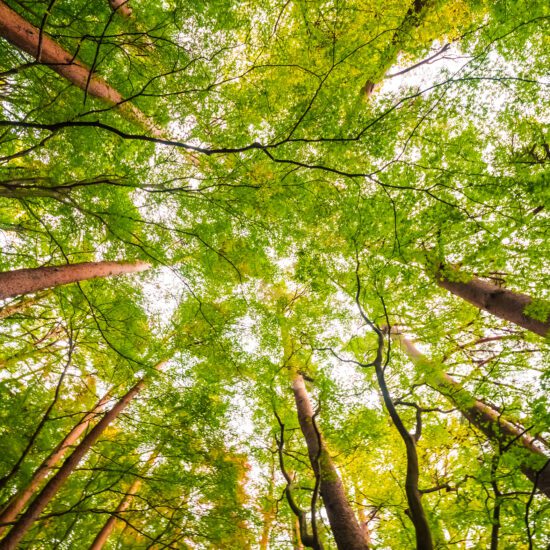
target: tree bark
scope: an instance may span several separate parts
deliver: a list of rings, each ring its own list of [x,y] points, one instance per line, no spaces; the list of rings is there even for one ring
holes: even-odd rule
[[[372,544],[371,535],[369,528],[369,518],[366,512],[364,507],[360,507],[358,510],[358,518],[366,541],[369,546]]]
[[[78,424],[74,426],[71,430],[46,459],[42,463],[37,469],[31,478],[26,487],[17,492],[0,514],[0,535],[4,532],[8,524],[13,521],[26,505],[38,489],[41,483],[50,473],[56,465],[87,428],[91,422],[102,410],[111,397],[109,392],[101,398],[91,411],[86,414]]]
[[[384,57],[392,59],[391,64],[392,66],[399,53],[400,47],[399,43],[402,36],[407,36],[411,29],[419,25],[419,18],[420,14],[426,5],[428,0],[414,0],[407,11],[403,20],[394,34]],[[362,88],[362,93],[367,100],[379,86],[381,82],[384,78],[383,73],[387,71],[390,67],[386,65],[382,70],[380,74],[380,78],[376,78],[375,81],[368,80]]]
[[[271,531],[276,516],[275,499],[273,493],[275,482],[275,455],[272,455],[272,461],[270,465],[269,492],[265,505],[261,511],[263,519],[263,525],[262,532],[259,544],[259,550],[268,550]]]
[[[39,302],[41,300],[50,292],[46,291],[32,297],[19,300],[18,302],[10,304],[5,306],[0,309],[0,320],[4,319],[23,311]]]
[[[385,406],[405,445],[407,462],[405,490],[409,507],[409,516],[415,528],[416,544],[416,550],[433,550],[434,546],[430,527],[421,501],[422,495],[419,490],[419,465],[416,445],[420,435],[417,424],[417,435],[411,435],[404,425],[392,399],[385,381],[384,371],[381,361],[384,342],[382,334],[378,329],[379,346],[377,357],[374,363],[377,378],[382,394]]]
[[[25,269],[21,269],[0,273],[0,299],[2,299],[39,291],[45,289],[84,280],[106,277],[143,271],[149,268],[149,264],[139,261],[131,263],[127,262],[87,262],[76,264],[72,264]]]
[[[314,414],[305,385],[303,376],[298,373],[294,375],[292,385],[300,426],[305,439],[311,464],[316,476],[320,476],[320,491],[334,537],[339,550],[368,550],[369,546],[366,541],[364,533],[347,499],[342,482],[329,454],[324,441],[314,426]]]
[[[520,445],[530,452],[523,463],[519,467],[529,480],[534,483],[541,492],[550,498],[550,463],[543,447],[537,440],[527,434],[523,428],[509,421],[493,408],[472,396],[470,392],[422,354],[410,340],[400,334],[392,332],[392,337],[399,342],[402,348],[416,366],[421,365],[426,372],[426,382],[450,400],[467,420],[491,441],[504,445],[512,443],[516,446]]]
[[[136,395],[142,390],[146,383],[146,379],[142,378],[109,410],[76,447],[72,454],[68,457],[53,477],[47,483],[30,505],[26,512],[22,515],[5,537],[0,543],[0,550],[14,550],[44,509],[51,501],[86,454],[108,426],[114,421]],[[161,362],[154,368],[160,369],[165,362]]]
[[[109,3],[113,11],[125,18],[130,18],[132,15],[132,9],[129,5],[129,0],[109,0]]]
[[[139,109],[124,99],[120,93],[99,76],[93,74],[90,69],[48,36],[30,23],[13,10],[2,1],[0,1],[0,36],[12,44],[33,57],[40,63],[46,65],[86,93],[118,108],[123,115],[134,122],[150,131],[154,136],[160,136],[161,132],[151,120]]]
[[[125,512],[128,508],[141,486],[143,481],[141,477],[137,477],[131,485],[127,492],[121,500],[114,512],[108,519],[94,540],[89,550],[101,550],[107,541],[112,532],[115,527],[121,513]],[[143,470],[144,474],[148,472],[151,466],[158,456],[158,452],[153,452],[151,456],[148,460]]]
[[[465,282],[451,280],[438,269],[436,275],[437,284],[477,307],[486,311],[502,319],[506,320],[544,337],[548,337],[550,333],[550,316],[544,321],[535,319],[525,314],[525,309],[533,300],[527,295],[503,288],[491,282],[474,277]]]
[[[302,543],[300,536],[300,530],[299,521],[298,517],[294,517],[291,526],[291,532],[293,544],[293,550],[304,550],[304,546]]]

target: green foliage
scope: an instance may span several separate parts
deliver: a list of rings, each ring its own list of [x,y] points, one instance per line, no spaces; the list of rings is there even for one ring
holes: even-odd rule
[[[390,326],[416,342],[425,357],[411,361],[384,331],[382,358],[388,389],[407,431],[416,432],[418,405],[423,427],[418,441],[419,489],[437,548],[490,548],[495,508],[500,505],[499,548],[545,548],[550,542],[548,499],[522,473],[526,466],[539,469],[543,460],[517,443],[477,428],[463,411],[482,401],[549,452],[548,341],[471,306],[437,285],[436,276],[465,283],[479,276],[533,297],[522,313],[543,322],[549,321],[549,94],[548,2],[488,0],[273,2],[215,0],[199,2],[129,0],[131,19],[112,12],[108,0],[9,1],[8,5],[119,92],[126,101],[119,107],[92,96],[2,38],[0,57],[0,271],[100,260],[146,261],[153,266],[144,273],[61,286],[44,293],[6,300],[0,307],[0,505],[24,487],[40,463],[108,390],[111,405],[143,376],[147,385],[103,434],[24,537],[21,548],[87,548],[136,478],[142,482],[104,548],[247,549],[267,536],[270,549],[289,549],[296,538],[294,517],[286,502],[276,443],[284,424],[284,461],[297,505],[309,512],[315,479],[297,417],[290,381],[299,373],[305,377],[319,427],[354,510],[370,528],[373,549],[413,549],[415,537],[405,490],[407,462],[402,441],[385,408],[373,366],[380,342],[374,327]],[[325,549],[335,548],[320,496],[315,510]],[[139,108],[141,121],[128,114]]]
[[[524,310],[523,313],[528,316],[532,318],[543,322],[547,322],[550,317],[550,302],[545,300],[541,300],[533,299]]]

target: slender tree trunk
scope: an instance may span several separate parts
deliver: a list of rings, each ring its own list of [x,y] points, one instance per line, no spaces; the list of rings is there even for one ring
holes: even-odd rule
[[[358,508],[358,518],[360,522],[361,527],[363,531],[364,535],[366,541],[369,546],[372,544],[371,535],[369,528],[369,519],[368,515],[363,507]]]
[[[527,295],[503,288],[491,282],[475,277],[465,282],[451,280],[439,270],[436,275],[438,285],[474,305],[502,319],[506,320],[542,336],[546,337],[550,335],[550,316],[544,321],[533,318],[525,314],[525,308],[532,303],[532,299]]]
[[[32,358],[51,351],[51,348],[55,349],[56,344],[63,338],[64,334],[60,326],[56,325],[41,338],[28,345],[10,357],[0,360],[0,368],[3,369],[9,368],[14,365],[27,359]],[[46,342],[48,342],[40,348],[39,345]]]
[[[132,9],[129,5],[129,0],[109,0],[109,3],[113,11],[125,18],[130,18],[132,15]]]
[[[275,455],[273,452],[272,457],[272,461],[270,465],[269,491],[266,503],[262,510],[263,524],[262,532],[259,544],[259,550],[268,550],[271,530],[276,514],[273,491],[275,482]]]
[[[22,515],[5,537],[0,543],[0,550],[14,550],[44,509],[51,501],[86,454],[108,426],[114,421],[136,395],[142,390],[147,380],[143,378],[136,384],[109,410],[76,447],[72,454],[68,457],[53,477],[47,483],[30,505],[26,512]],[[157,364],[156,369],[160,369],[165,362]]]
[[[150,119],[139,109],[125,100],[119,92],[100,77],[91,73],[90,69],[48,36],[19,15],[2,1],[0,1],[0,36],[20,49],[35,58],[38,62],[46,65],[76,86],[83,90],[88,94],[119,108],[120,112],[129,119],[150,131],[154,135],[161,135],[160,131]]]
[[[21,269],[0,273],[0,299],[39,291],[44,289],[84,280],[106,277],[143,271],[149,268],[149,264],[139,261],[131,263],[125,262],[87,262],[83,263],[25,269]]]
[[[122,499],[115,510],[114,514],[110,516],[94,540],[89,550],[101,550],[107,541],[112,532],[115,527],[120,515],[127,510],[133,499],[139,490],[143,481],[141,477],[137,477],[131,485],[127,492]],[[154,451],[146,463],[143,471],[145,475],[148,472],[159,453]]]
[[[430,527],[421,500],[422,495],[419,490],[419,465],[416,444],[420,434],[412,435],[406,429],[397,411],[385,381],[384,372],[381,361],[384,342],[382,335],[379,331],[379,349],[375,363],[376,376],[382,393],[383,399],[390,416],[400,435],[406,447],[407,467],[405,485],[405,490],[409,507],[409,515],[415,529],[416,545],[416,550],[434,550],[433,541]]]
[[[300,426],[305,439],[311,464],[314,471],[320,478],[320,491],[334,537],[339,550],[368,550],[368,546],[362,529],[349,503],[341,480],[322,438],[315,428],[314,421],[314,414],[302,374],[295,373],[292,384]]]
[[[44,292],[40,293],[35,296],[19,300],[18,302],[10,304],[5,306],[0,309],[0,320],[4,319],[23,311],[37,303],[49,294],[49,290]]]
[[[520,445],[530,452],[520,466],[521,470],[531,482],[535,483],[540,491],[550,498],[550,463],[543,447],[537,440],[527,434],[523,428],[509,421],[493,408],[472,396],[470,392],[422,354],[410,340],[400,334],[392,333],[392,337],[399,342],[402,348],[416,366],[420,365],[426,373],[426,382],[450,400],[470,423],[487,436],[489,440],[506,445],[513,441],[516,446]]]
[[[362,93],[366,99],[370,97],[383,79],[386,72],[394,63],[399,54],[401,47],[402,36],[408,36],[411,30],[418,26],[419,22],[419,17],[422,11],[427,4],[427,0],[414,0],[407,11],[403,20],[394,34],[390,43],[386,49],[382,58],[391,60],[385,66],[381,67],[378,77],[373,80],[368,80],[362,89]]]
[[[91,411],[86,414],[78,424],[74,426],[71,430],[46,459],[42,463],[37,469],[28,483],[27,486],[22,489],[9,501],[7,505],[0,514],[0,536],[8,526],[3,524],[7,524],[15,520],[18,514],[24,509],[26,505],[38,489],[41,483],[50,473],[71,447],[88,427],[91,422],[101,411],[110,399],[110,392],[101,398]]]
[[[293,546],[293,550],[305,550],[301,540],[300,535],[300,528],[299,521],[298,517],[294,517],[291,526],[291,531]]]
[[[269,504],[270,508],[262,511],[263,521],[263,525],[262,532],[259,544],[259,550],[268,550],[269,546],[269,540],[272,526],[275,515],[272,505]]]

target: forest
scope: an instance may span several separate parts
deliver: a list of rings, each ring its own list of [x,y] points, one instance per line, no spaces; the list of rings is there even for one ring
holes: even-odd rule
[[[541,0],[0,0],[0,549],[355,550],[548,550],[550,539],[550,3]]]

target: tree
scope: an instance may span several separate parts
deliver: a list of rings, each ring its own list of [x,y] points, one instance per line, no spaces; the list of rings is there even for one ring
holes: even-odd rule
[[[104,101],[108,104],[118,108],[132,120],[155,132],[155,127],[140,110],[126,101],[120,93],[101,78],[93,74],[93,70],[78,62],[75,55],[68,52],[48,37],[44,32],[43,26],[39,29],[29,23],[3,2],[0,2],[0,36],[34,57],[38,63],[43,63],[52,69],[88,94]],[[119,2],[112,2],[114,10],[128,16],[128,7]]]
[[[149,265],[143,262],[128,263],[124,262],[88,262],[84,263],[61,266],[51,266],[28,269],[22,269],[0,273],[0,298],[6,298],[34,292],[61,285],[79,281],[101,277],[105,277],[142,271],[148,269]]]
[[[530,451],[529,456],[520,462],[520,468],[542,493],[550,498],[550,461],[546,455],[548,451],[541,442],[528,434],[526,428],[509,420],[499,411],[474,397],[451,377],[429,361],[418,350],[411,341],[399,334],[397,339],[402,348],[415,364],[426,372],[428,383],[434,387],[453,402],[461,413],[478,429],[485,434],[491,440],[497,442],[500,447],[506,449],[514,445],[519,445]]]
[[[142,483],[142,478],[136,478],[129,488],[127,493],[123,497],[113,513],[109,518],[96,536],[90,548],[94,550],[98,550],[102,549],[115,527],[119,515],[126,511],[130,505],[134,496],[140,488]],[[146,474],[157,457],[157,453],[153,453],[146,463],[144,473]]]
[[[16,522],[0,543],[0,547],[8,549],[17,547],[18,543],[49,502],[56,494],[58,490],[76,467],[80,461],[109,425],[124,409],[135,396],[141,391],[145,384],[145,379],[141,379],[106,413],[76,447],[75,449],[31,503],[28,509]],[[156,369],[162,368],[163,362],[157,364]]]
[[[550,329],[550,319],[546,312],[547,306],[543,301],[539,304],[527,295],[512,291],[497,284],[474,277],[469,280],[462,280],[459,273],[452,271],[447,275],[438,270],[437,277],[440,286],[478,307],[487,311],[492,314],[525,328],[544,337],[548,336]]]
[[[480,0],[297,2],[213,0],[205,3],[81,0],[21,2],[6,0],[0,3],[0,488],[4,548],[92,547],[226,549],[347,548],[545,548],[550,544],[547,452],[550,420],[548,392],[549,185],[547,1]],[[147,377],[147,383],[107,425],[102,395],[123,395]],[[387,335],[383,326],[396,327],[419,342],[415,352],[402,334]],[[158,357],[171,357],[160,375],[148,376]],[[106,276],[139,271],[151,267],[140,277]]]
[[[71,430],[46,459],[42,462],[33,475],[27,486],[17,493],[4,508],[0,514],[0,535],[5,529],[7,524],[11,523],[25,507],[29,501],[37,491],[42,481],[51,473],[58,463],[86,430],[91,422],[102,410],[109,400],[110,394],[108,393],[98,401],[93,410],[86,414]]]

